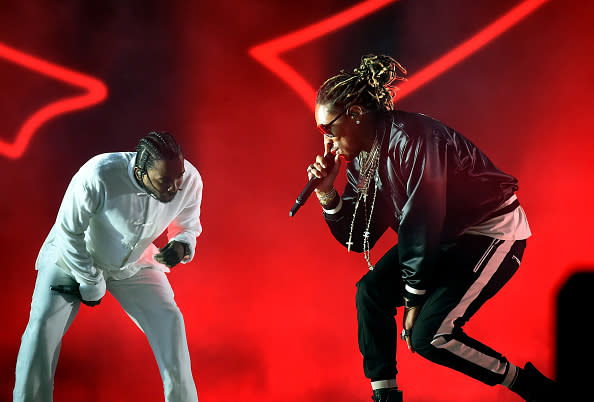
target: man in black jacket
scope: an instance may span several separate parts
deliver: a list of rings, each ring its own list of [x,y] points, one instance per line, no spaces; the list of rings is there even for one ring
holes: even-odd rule
[[[320,154],[308,169],[308,175],[322,178],[316,190],[325,218],[334,237],[349,249],[363,253],[370,271],[358,282],[356,298],[360,349],[364,359],[364,373],[371,380],[375,401],[402,401],[402,394],[396,383],[396,327],[394,317],[397,306],[405,305],[401,338],[406,341],[409,349],[434,362],[454,369],[490,385],[502,384],[527,400],[542,401],[554,397],[555,383],[545,377],[529,362],[523,369],[511,364],[504,356],[465,334],[461,328],[471,316],[511,278],[518,268],[530,233],[526,216],[516,197],[517,179],[500,171],[471,141],[441,123],[424,115],[393,110],[393,81],[406,72],[400,64],[388,56],[363,56],[361,66],[352,74],[343,72],[327,80],[318,91],[315,116],[318,127],[324,135],[325,152],[336,152],[335,165],[331,169]],[[398,243],[373,266],[369,257],[370,249],[389,226],[398,233]],[[333,185],[342,160],[347,160],[347,187],[340,197]]]

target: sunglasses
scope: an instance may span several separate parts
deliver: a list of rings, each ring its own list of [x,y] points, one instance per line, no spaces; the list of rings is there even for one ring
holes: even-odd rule
[[[345,114],[346,110],[347,109],[345,109],[327,124],[320,124],[317,126],[321,133],[326,136],[331,138],[335,135],[331,132],[330,127],[334,122],[338,120],[341,116]]]

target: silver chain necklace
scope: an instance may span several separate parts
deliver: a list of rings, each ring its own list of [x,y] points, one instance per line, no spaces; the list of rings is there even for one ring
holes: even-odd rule
[[[361,163],[363,167],[361,168],[357,187],[358,196],[355,205],[351,224],[350,228],[349,239],[347,243],[347,249],[350,253],[351,246],[353,245],[352,238],[354,226],[359,205],[363,199],[365,215],[366,227],[363,236],[363,253],[369,269],[373,271],[374,267],[370,260],[370,244],[369,239],[370,235],[369,231],[377,194],[379,175],[379,165],[381,142],[376,135],[372,148],[368,155],[362,151]],[[367,198],[370,184],[372,177],[374,182],[374,189],[370,212],[367,215]]]

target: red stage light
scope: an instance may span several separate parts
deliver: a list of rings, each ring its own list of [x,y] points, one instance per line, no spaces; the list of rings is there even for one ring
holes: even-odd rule
[[[296,91],[299,96],[312,108],[316,93],[312,86],[296,71],[289,65],[280,59],[279,55],[283,52],[292,49],[339,29],[360,19],[395,1],[396,0],[367,0],[360,4],[338,13],[321,21],[296,31],[256,46],[249,49],[249,54],[274,73]]]
[[[522,20],[548,0],[527,0],[515,7],[473,36],[438,59],[416,73],[407,81],[399,85],[398,97],[401,98],[411,93],[435,78],[474,53]]]
[[[284,81],[313,109],[316,93],[313,87],[295,70],[291,66],[280,59],[280,54],[304,44],[352,23],[396,0],[369,0],[309,26],[283,36],[253,47],[249,49],[249,54]],[[475,52],[519,22],[549,0],[525,0],[472,37],[447,53],[415,74],[405,82],[401,83],[398,95],[400,99],[432,80]]]
[[[0,140],[0,155],[15,159],[21,156],[38,128],[50,119],[62,114],[94,105],[105,99],[107,95],[107,88],[101,81],[86,75],[56,65],[6,46],[0,43],[0,57],[33,71],[77,87],[83,88],[86,93],[61,99],[44,106],[29,117],[20,128],[13,142],[7,142]]]

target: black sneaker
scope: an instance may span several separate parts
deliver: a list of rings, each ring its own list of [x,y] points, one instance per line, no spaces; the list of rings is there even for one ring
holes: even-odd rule
[[[372,401],[376,402],[403,402],[403,395],[401,391],[396,388],[383,388],[381,389],[377,389],[373,391]]]
[[[521,373],[522,378],[517,379],[522,382],[522,388],[519,393],[526,401],[535,402],[550,402],[559,400],[559,391],[556,383],[539,372],[532,363],[528,362]]]

